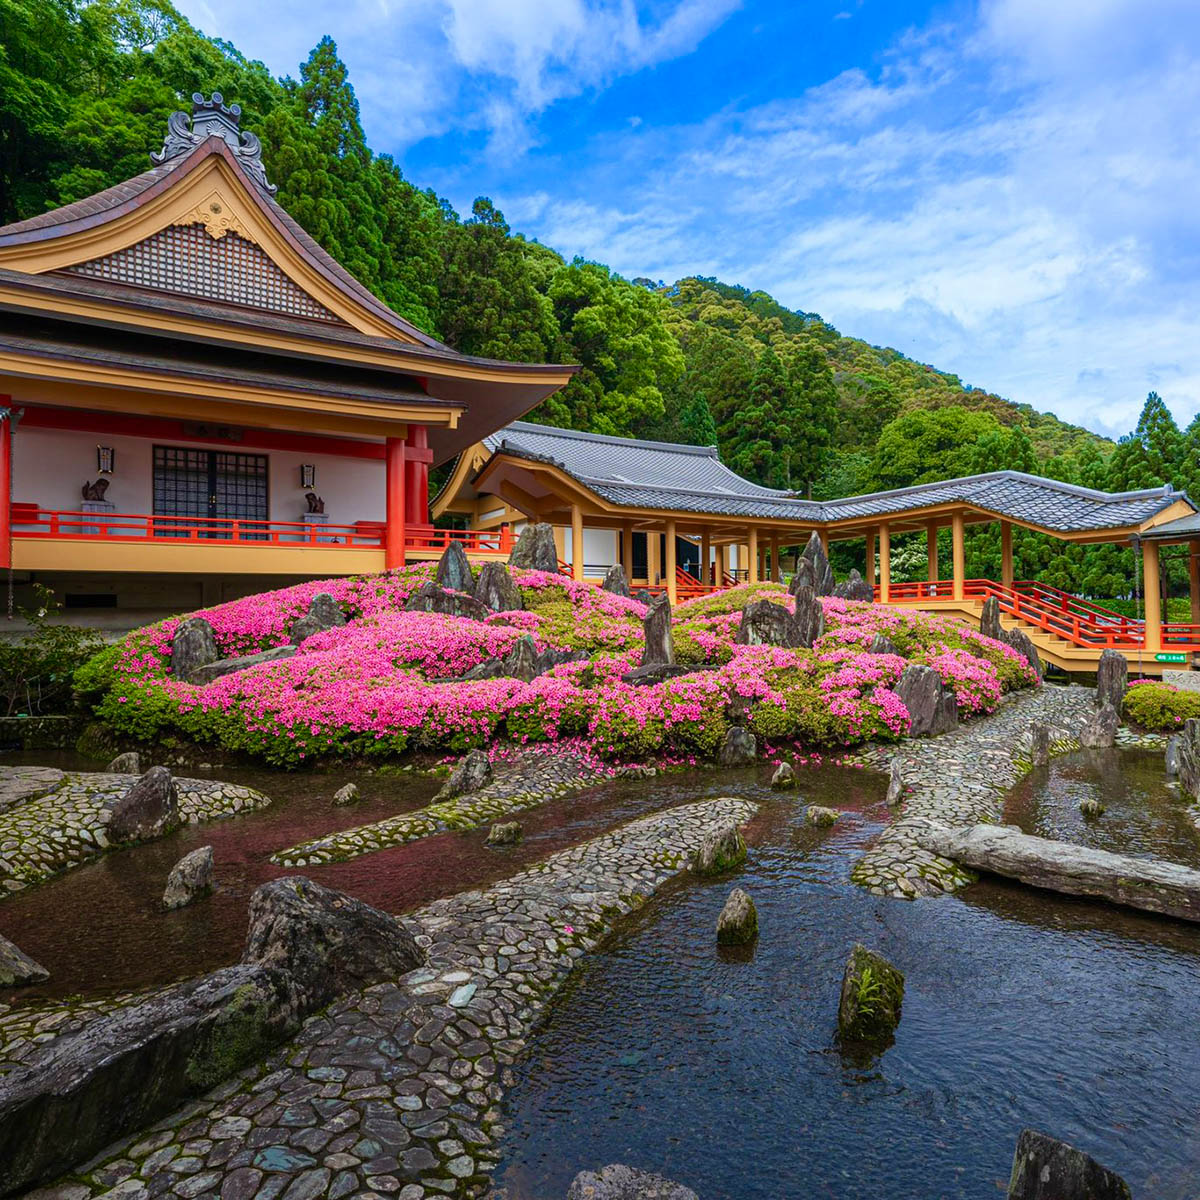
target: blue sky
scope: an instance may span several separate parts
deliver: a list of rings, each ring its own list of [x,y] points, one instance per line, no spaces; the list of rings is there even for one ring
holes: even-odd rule
[[[479,193],[492,196],[514,227],[562,251],[603,261],[624,275],[668,280],[699,273],[767,290],[788,306],[819,313],[843,331],[958,373],[966,381],[1114,436],[1131,429],[1147,390],[1158,389],[1182,423],[1200,410],[1200,4],[1190,0],[409,0],[184,0],[179,6],[206,32],[227,38],[280,74],[292,72],[323,33],[333,35],[350,70],[372,147],[394,154],[411,180],[447,196],[462,212]]]

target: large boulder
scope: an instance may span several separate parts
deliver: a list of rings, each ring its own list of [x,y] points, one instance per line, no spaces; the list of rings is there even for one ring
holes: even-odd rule
[[[757,738],[745,726],[735,725],[728,728],[721,746],[718,751],[717,760],[719,766],[727,768],[737,768],[753,765],[757,758]]]
[[[492,777],[492,768],[487,753],[480,749],[473,749],[456,764],[446,782],[436,795],[435,800],[440,801],[451,799],[461,795],[476,792],[488,783]]]
[[[738,645],[767,645],[790,647],[796,644],[796,624],[792,613],[782,604],[763,598],[743,607],[736,639]]]
[[[292,625],[293,644],[276,647],[252,654],[219,660],[196,668],[191,674],[191,682],[202,686],[219,677],[263,664],[287,659],[295,655],[299,643],[314,633],[322,631],[311,617],[303,617]]]
[[[428,582],[420,587],[410,596],[405,605],[405,611],[422,611],[464,617],[480,621],[484,621],[489,614],[489,609],[479,600],[470,595],[445,589],[432,582]]]
[[[105,769],[107,773],[128,774],[135,774],[139,775],[143,773],[141,754],[137,751],[128,751],[117,755],[109,762]]]
[[[177,827],[180,822],[177,789],[170,771],[162,766],[154,766],[138,779],[123,796],[116,800],[110,807],[106,834],[111,842],[123,842],[143,840],[159,836]]]
[[[739,827],[732,822],[705,836],[692,858],[692,869],[695,874],[703,876],[719,875],[734,869],[746,861],[747,847]]]
[[[909,713],[911,719],[910,736],[938,735],[949,731],[958,726],[957,701],[953,690],[947,687],[933,668],[911,663],[903,672],[894,689]]]
[[[164,908],[170,910],[185,906],[211,892],[213,885],[213,847],[205,846],[192,851],[179,860],[169,873],[163,897]]]
[[[789,592],[794,595],[799,588],[804,587],[814,588],[815,584],[815,575],[812,562],[801,554],[798,559],[789,586]]]
[[[795,770],[789,762],[780,762],[770,780],[770,786],[777,790],[784,790],[796,788],[798,781]]]
[[[1177,770],[1180,786],[1187,795],[1200,798],[1200,718],[1189,718],[1184,724],[1178,735],[1177,750]]]
[[[808,587],[800,587],[794,591],[795,601],[795,612],[793,616],[794,636],[793,646],[809,649],[825,632],[825,620],[824,609],[815,590]]]
[[[346,617],[339,604],[332,594],[328,592],[320,592],[315,594],[309,604],[308,615],[315,619],[323,629],[327,629],[344,626],[347,622]]]
[[[1009,646],[1025,658],[1040,680],[1043,676],[1043,671],[1036,648],[1028,636],[1019,628],[1001,631],[998,640]]]
[[[997,640],[1001,639],[1003,631],[1000,621],[1000,613],[998,597],[992,595],[985,600],[980,617],[980,633],[984,636]]]
[[[393,980],[422,964],[425,956],[409,931],[394,918],[352,897],[299,876],[287,876],[262,884],[252,895],[249,908],[249,927],[242,961],[286,973],[293,979],[297,1002],[305,1013],[322,1007],[341,994],[387,980]]]
[[[671,622],[672,612],[669,598],[665,592],[654,599],[650,605],[643,621],[645,642],[641,665],[646,666],[657,664],[671,664],[675,663]]]
[[[43,982],[49,978],[49,972],[10,941],[0,935],[0,988],[18,987]]]
[[[819,535],[815,531],[811,534],[802,556],[811,566],[811,585],[817,596],[832,595],[835,585],[835,578]],[[797,586],[802,586],[804,581],[798,584],[797,579],[800,573],[798,569],[797,576],[793,578],[793,595]]]
[[[602,1168],[599,1172],[583,1171],[576,1176],[569,1188],[566,1200],[698,1200],[697,1194],[689,1188],[660,1176],[619,1164],[612,1164]]]
[[[1110,748],[1115,745],[1115,740],[1120,724],[1120,719],[1116,710],[1109,704],[1087,715],[1080,728],[1079,739],[1081,746],[1093,749]]]
[[[81,1030],[47,1041],[23,1066],[0,1079],[0,1195],[20,1193],[87,1159],[122,1136],[145,1127],[259,1058],[298,1029],[301,1016],[288,974],[258,965],[238,965],[166,989],[137,1005],[122,1007],[92,1021]]]
[[[602,590],[624,597],[630,597],[630,587],[623,566],[619,564],[614,564],[607,570],[601,585]]]
[[[1008,1200],[1132,1200],[1131,1190],[1125,1181],[1083,1152],[1063,1142],[1031,1129],[1024,1129],[1018,1138],[1007,1194]]]
[[[510,568],[531,569],[554,573],[559,572],[559,559],[552,526],[544,523],[527,524],[522,530],[510,555],[509,564]]]
[[[465,593],[474,593],[475,577],[467,556],[460,543],[452,539],[439,560],[435,571],[435,581],[440,588]]]
[[[883,958],[860,944],[855,944],[846,965],[841,988],[838,1011],[838,1032],[843,1041],[854,1042],[882,1043],[890,1040],[900,1020],[904,988],[904,975]]]
[[[185,620],[178,627],[173,637],[170,660],[170,672],[180,680],[189,681],[194,671],[200,667],[216,661],[221,657],[211,624],[205,618],[193,617]]]
[[[493,612],[518,611],[524,608],[521,592],[505,565],[498,562],[488,562],[482,567],[475,584],[474,597]]]
[[[503,660],[503,674],[528,683],[540,673],[537,648],[531,636],[525,635],[518,639]]]
[[[876,633],[868,647],[868,653],[883,655],[881,654],[898,655],[899,651],[894,642],[884,634],[880,633]]]
[[[747,892],[740,888],[735,888],[730,894],[718,918],[716,929],[718,944],[739,945],[752,941],[758,935],[758,925],[756,908],[752,899]]]
[[[1128,662],[1124,655],[1114,649],[1107,649],[1102,652],[1098,665],[1095,704],[1098,709],[1109,705],[1119,716],[1122,710],[1124,700],[1128,687]]]
[[[865,580],[856,568],[852,568],[846,580],[836,585],[832,594],[843,599],[862,602],[874,602],[874,587]]]

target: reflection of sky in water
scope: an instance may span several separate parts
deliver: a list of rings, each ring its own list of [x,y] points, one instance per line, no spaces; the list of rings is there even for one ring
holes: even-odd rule
[[[1200,933],[1194,928],[995,882],[977,884],[961,897],[908,903],[871,897],[846,882],[853,858],[882,818],[875,778],[832,771],[806,775],[800,792],[818,803],[866,808],[826,833],[802,824],[802,803],[777,796],[759,818],[748,868],[734,879],[678,886],[638,916],[605,953],[592,955],[533,1040],[510,1097],[500,1181],[509,1200],[562,1196],[575,1172],[620,1160],[691,1185],[704,1200],[774,1200],[792,1196],[900,1200],[1003,1195],[1017,1134],[1028,1124],[1077,1144],[1126,1176],[1138,1197],[1178,1200],[1200,1196],[1200,1119],[1194,1101],[1200,1051],[1194,1031],[1200,1018]],[[880,950],[908,974],[903,1018],[894,1046],[879,1059],[858,1065],[837,1053],[833,1036],[842,967],[855,939]],[[761,937],[747,961],[717,952],[715,919],[733,882],[748,889],[758,905]]]

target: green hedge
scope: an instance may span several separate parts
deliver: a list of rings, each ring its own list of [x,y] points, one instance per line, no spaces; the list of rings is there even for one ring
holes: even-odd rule
[[[1170,731],[1176,729],[1187,719],[1200,716],[1200,692],[1180,690],[1163,683],[1144,683],[1131,687],[1127,693],[1123,707],[1123,713],[1126,719],[1145,729],[1157,731]]]

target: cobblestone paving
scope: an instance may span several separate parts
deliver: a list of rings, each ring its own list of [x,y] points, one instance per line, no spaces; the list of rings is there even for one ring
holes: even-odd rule
[[[112,1010],[115,1005],[140,1002],[153,993],[147,992],[85,1001],[76,999],[37,1001],[16,1006],[0,1004],[0,1077],[22,1067],[43,1043],[78,1030]]]
[[[963,725],[954,732],[934,738],[905,741],[898,747],[871,747],[859,759],[878,770],[888,770],[894,756],[901,757],[906,794],[900,816],[852,868],[852,879],[877,894],[914,898],[920,895],[956,890],[975,878],[951,861],[919,848],[916,833],[920,821],[930,819],[954,826],[996,821],[1002,812],[1005,794],[1029,769],[1029,727],[1037,722],[1052,727],[1052,753],[1061,753],[1077,747],[1076,732],[1094,705],[1094,688],[1046,686],[1036,691],[1017,694],[990,716]]]
[[[522,753],[514,760],[497,764],[493,781],[479,791],[429,805],[421,809],[384,820],[315,838],[276,852],[271,859],[282,866],[295,867],[343,861],[447,831],[469,829],[542,804],[567,793],[593,785],[606,777],[591,765],[567,751],[548,753],[538,751]]]
[[[95,772],[50,772],[46,768],[0,766],[0,897],[100,856],[110,846],[106,832],[112,806],[139,777],[132,775]],[[185,824],[230,816],[269,805],[269,798],[253,789],[217,781],[176,778],[180,816]]]
[[[308,1022],[294,1041],[266,1061],[150,1129],[114,1145],[67,1180],[34,1194],[42,1200],[83,1200],[100,1194],[131,1200],[162,1196],[232,1200],[313,1200],[317,1197],[476,1197],[486,1193],[502,1129],[498,1107],[531,1027],[578,957],[598,944],[614,924],[682,870],[706,833],[732,820],[744,824],[758,807],[747,800],[721,797],[657,814],[560,853],[487,890],[461,893],[404,918],[429,953],[425,967],[347,998]]]

